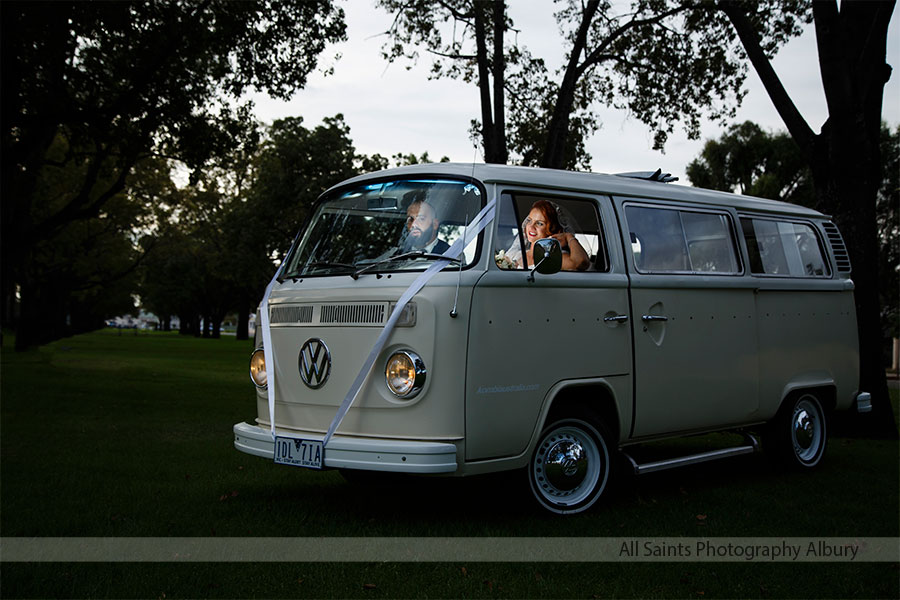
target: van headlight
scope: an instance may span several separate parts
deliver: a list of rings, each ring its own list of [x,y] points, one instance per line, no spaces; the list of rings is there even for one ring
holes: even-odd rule
[[[263,350],[261,347],[254,350],[250,359],[250,373],[251,379],[255,386],[260,389],[266,389],[267,385],[267,376],[265,358]]]
[[[392,354],[387,362],[385,372],[387,386],[395,396],[405,399],[411,399],[419,393],[424,385],[426,378],[426,370],[424,362],[417,354],[408,350],[402,350]]]

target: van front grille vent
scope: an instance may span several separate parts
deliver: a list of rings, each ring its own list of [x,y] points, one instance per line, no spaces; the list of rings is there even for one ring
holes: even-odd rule
[[[313,305],[305,305],[299,306],[295,305],[293,306],[273,306],[270,310],[270,320],[272,324],[289,324],[312,323],[313,317]]]
[[[387,307],[386,303],[375,303],[373,304],[325,304],[321,306],[320,324],[380,324],[384,322]]]
[[[825,231],[835,259],[837,272],[842,273],[849,274],[852,269],[848,251],[845,243],[836,225],[831,222],[826,222],[822,225]]]
[[[282,327],[297,326],[303,327],[316,326],[381,326],[386,322],[391,306],[389,302],[365,302],[363,303],[316,303],[292,305],[278,305],[270,306],[270,322],[272,326]],[[411,324],[403,324],[402,319],[398,326],[411,326]]]

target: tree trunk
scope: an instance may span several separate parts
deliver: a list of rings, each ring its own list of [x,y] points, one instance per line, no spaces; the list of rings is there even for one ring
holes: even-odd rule
[[[586,49],[589,29],[599,6],[598,0],[591,0],[584,8],[580,25],[573,44],[564,76],[558,92],[549,126],[544,152],[539,166],[547,168],[562,169],[566,167],[566,153],[569,131],[570,119],[574,104],[577,84],[582,72],[579,62]]]
[[[831,215],[840,229],[850,253],[855,289],[854,295],[857,315],[860,358],[860,378],[859,389],[872,394],[873,411],[866,415],[847,415],[844,425],[848,433],[859,434],[864,433],[880,437],[897,438],[897,430],[887,385],[882,353],[884,330],[881,323],[878,290],[878,245],[875,209],[879,179],[872,166],[881,164],[878,135],[873,137],[866,127],[854,127],[855,119],[836,127],[830,120],[817,140],[817,154],[824,155],[813,171],[813,178],[819,210]],[[845,129],[839,133],[834,130]]]
[[[886,64],[887,29],[894,2],[853,3],[819,2],[813,4],[820,68],[830,116],[816,140],[814,158],[811,167],[819,208],[834,217],[846,240],[852,262],[860,346],[860,390],[872,393],[873,413],[852,418],[855,430],[892,438],[897,438],[897,430],[888,392],[882,354],[884,331],[881,322],[878,291],[878,237],[876,215],[877,195],[882,179],[880,142],[881,120],[884,85],[890,77],[891,68]]]
[[[478,76],[478,82],[482,119],[482,134],[485,163],[497,163],[497,154],[495,128],[491,98],[490,72],[487,51],[486,31],[484,13],[484,6],[476,2],[473,6],[474,14],[476,46],[476,57]]]
[[[211,330],[210,334],[212,338],[216,339],[220,339],[221,335],[221,327],[224,320],[225,315],[224,311],[214,311],[210,318],[210,326]]]
[[[494,141],[494,160],[489,162],[500,164],[507,164],[509,156],[505,131],[505,71],[504,34],[506,27],[506,5],[504,0],[492,2],[493,10],[492,18],[494,27],[494,43],[492,73],[493,77],[494,125],[493,129]]]

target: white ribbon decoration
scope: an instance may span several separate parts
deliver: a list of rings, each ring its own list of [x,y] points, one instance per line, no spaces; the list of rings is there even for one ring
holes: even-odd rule
[[[277,270],[275,275],[266,288],[263,299],[260,306],[260,311],[263,345],[263,352],[264,362],[266,366],[266,373],[267,395],[270,420],[270,427],[273,439],[276,438],[274,416],[275,390],[275,359],[272,349],[268,302],[273,287],[285,266],[284,260]]]
[[[461,254],[470,239],[475,237],[493,220],[496,201],[496,195],[478,214],[466,228],[463,235],[442,255],[447,259],[439,259],[418,277],[401,296],[383,329],[338,410],[323,440],[323,449],[327,444],[342,421],[359,392],[407,303],[418,293],[433,276]],[[261,304],[263,349],[266,364],[269,417],[272,436],[276,437],[274,412],[275,398],[274,385],[275,357],[272,350],[268,310],[268,302],[271,291],[283,268],[283,263],[269,284]]]

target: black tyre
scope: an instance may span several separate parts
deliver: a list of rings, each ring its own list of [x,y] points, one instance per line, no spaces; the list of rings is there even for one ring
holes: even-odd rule
[[[545,428],[533,453],[527,469],[530,486],[535,499],[545,509],[558,514],[571,514],[581,512],[591,507],[608,487],[611,470],[611,436],[602,424],[582,417],[569,417],[557,421]]]
[[[827,442],[827,425],[825,412],[819,399],[811,393],[804,393],[787,400],[775,418],[769,425],[764,443],[782,464],[793,469],[805,469],[814,467],[820,463],[824,455]]]

